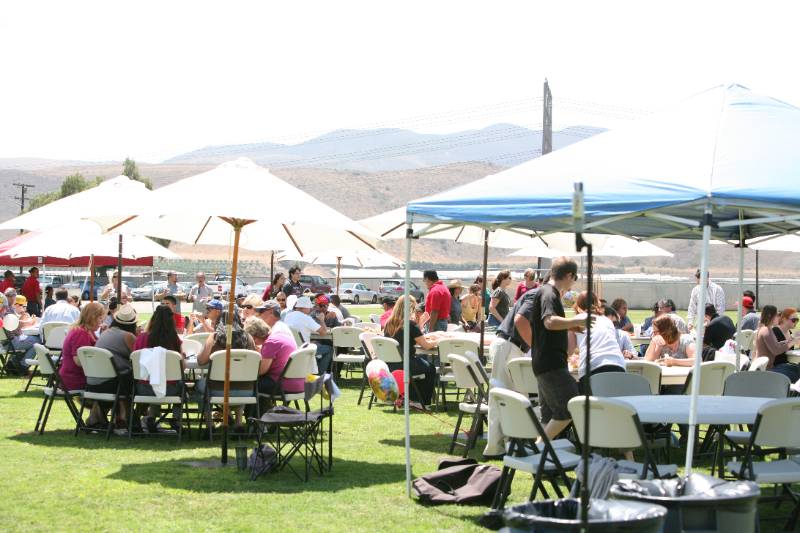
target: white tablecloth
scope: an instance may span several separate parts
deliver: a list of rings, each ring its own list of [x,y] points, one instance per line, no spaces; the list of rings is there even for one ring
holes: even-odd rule
[[[722,425],[735,424],[754,424],[759,408],[773,399],[767,398],[724,396],[699,396],[697,404],[697,423],[702,424]],[[689,420],[690,395],[659,395],[657,396],[624,396],[615,398],[631,404],[636,410],[642,423],[671,423],[688,424]]]
[[[30,336],[38,335],[40,334],[40,330],[39,326],[34,326],[26,328],[25,328],[21,330],[21,333],[25,335]]]

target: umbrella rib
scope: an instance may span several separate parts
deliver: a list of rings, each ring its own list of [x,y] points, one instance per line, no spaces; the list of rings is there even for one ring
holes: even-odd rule
[[[111,232],[115,229],[132,220],[138,216],[139,215],[134,215],[130,217],[129,217],[118,223],[110,227],[106,230],[106,234]]]
[[[193,244],[197,245],[198,242],[204,232],[212,217],[210,216],[209,216],[195,239]]]
[[[401,223],[393,227],[387,231],[381,234],[381,237],[385,237],[387,235],[391,233],[397,229],[405,225],[405,222],[401,222]]]
[[[377,249],[371,244],[352,231],[348,230],[347,232],[349,233],[360,241],[368,246],[373,250]]]
[[[281,224],[281,225],[286,233],[290,239],[295,248],[302,258],[303,254],[304,255],[302,251],[291,232],[289,230],[286,224]]]

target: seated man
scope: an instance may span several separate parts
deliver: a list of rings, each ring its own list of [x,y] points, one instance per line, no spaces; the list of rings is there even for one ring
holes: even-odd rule
[[[303,343],[311,342],[311,335],[314,333],[321,335],[327,334],[328,330],[325,324],[325,313],[317,309],[315,316],[311,316],[313,306],[310,299],[306,296],[301,296],[297,300],[292,311],[287,314],[284,321],[292,330],[297,331]],[[332,349],[331,345],[316,343],[317,347],[316,356],[318,368],[320,375],[328,371],[332,357]]]
[[[69,324],[77,322],[80,314],[80,310],[68,301],[68,289],[60,288],[55,291],[55,303],[46,308],[40,321],[41,325],[51,322],[63,322]]]
[[[384,296],[381,300],[382,307],[384,312],[380,315],[380,324],[382,331],[386,324],[390,317],[391,317],[396,300],[393,296]]]
[[[183,316],[178,311],[178,304],[176,296],[167,293],[161,300],[162,304],[167,305],[173,314],[173,320],[177,331],[179,335],[185,333],[187,328],[191,328],[191,321],[185,321]]]
[[[711,346],[716,350],[722,349],[726,341],[733,338],[736,332],[736,328],[730,318],[725,315],[718,315],[715,305],[708,303],[705,308],[705,317],[706,325],[703,340],[705,345]]]
[[[41,339],[39,335],[27,335],[21,332],[23,329],[36,326],[39,323],[36,317],[30,315],[27,311],[27,298],[22,295],[17,295],[13,307],[14,313],[19,317],[19,325],[17,329],[7,333],[15,350],[24,351],[24,353],[17,355],[11,362],[14,369],[20,373],[24,374],[28,372],[29,366],[25,359],[31,359],[35,356],[34,344],[41,343]]]
[[[350,318],[351,315],[349,311],[342,303],[339,295],[334,294],[330,296],[331,305],[336,307],[341,315],[342,319],[341,322],[345,319]]]

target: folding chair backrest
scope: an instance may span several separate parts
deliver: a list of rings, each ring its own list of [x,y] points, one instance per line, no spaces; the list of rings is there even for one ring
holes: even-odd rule
[[[441,339],[438,344],[438,352],[441,364],[447,364],[447,357],[451,354],[465,355],[467,352],[478,353],[478,343],[474,341],[466,339]]]
[[[302,338],[299,332],[293,328],[290,327],[290,329],[294,338],[296,346],[300,347],[301,346],[306,343],[305,342]]]
[[[737,356],[735,353],[727,353],[720,351],[716,351],[713,360],[716,362],[726,362],[734,365],[736,364]],[[743,356],[740,356],[743,361],[747,359],[747,355]]]
[[[232,349],[230,361],[230,382],[252,382],[258,380],[258,371],[261,358],[260,353],[252,350],[242,349]],[[210,357],[211,365],[209,371],[209,380],[224,381],[225,373],[225,355],[226,351],[224,349],[212,353]]]
[[[371,313],[373,314],[369,314],[369,318],[372,323],[381,325],[380,324],[380,316],[379,314]]]
[[[619,372],[609,372],[607,373],[602,373],[591,376],[591,390],[593,396],[606,398],[620,396],[644,396],[652,394],[650,384],[643,376],[635,374]]]
[[[167,349],[165,357],[166,380],[171,381],[181,381],[183,378],[183,372],[181,366],[182,357],[180,353]],[[149,379],[149,374],[146,369],[141,368],[140,361],[141,354],[143,350],[137,350],[132,352],[130,357],[132,366],[133,376],[134,380],[145,380]]]
[[[213,334],[212,332],[199,332],[197,333],[189,334],[184,337],[184,341],[187,340],[195,340],[201,343],[201,345],[205,345],[206,342],[209,336]]]
[[[56,370],[52,360],[50,357],[48,348],[38,343],[34,344],[35,358],[37,360],[39,373],[43,376],[50,376],[54,374]]]
[[[509,360],[507,363],[507,368],[511,381],[511,385],[514,391],[522,394],[529,395],[533,394],[538,395],[538,381],[533,373],[531,357],[518,357]]]
[[[742,330],[736,335],[735,340],[737,345],[741,351],[749,351],[753,349],[755,340],[755,331],[751,330]]]
[[[316,352],[316,345],[312,345],[293,351],[281,375],[282,378],[306,379],[308,375],[313,373],[313,364]]]
[[[800,398],[773,400],[762,406],[759,411],[758,421],[754,444],[761,447],[784,448],[795,448],[800,447]]]
[[[739,372],[729,375],[725,381],[723,395],[726,396],[741,396],[752,397],[773,398],[778,399],[787,397],[791,383],[788,377],[782,374],[775,372]]]
[[[699,393],[701,395],[719,396],[723,394],[725,381],[729,375],[734,374],[735,365],[731,363],[714,361],[712,362],[706,362],[701,364],[701,373]],[[687,378],[685,387],[684,394],[691,394],[693,376],[693,372],[690,372]]]
[[[61,346],[66,335],[66,331],[70,328],[70,324],[65,322],[48,322],[40,326],[40,336],[46,346],[52,349],[61,349]],[[65,332],[60,337],[60,343],[58,336],[54,337],[53,330],[58,328],[62,329]]]
[[[376,358],[382,360],[387,363],[403,363],[403,358],[399,348],[399,343],[395,340],[391,338],[379,336],[373,338],[371,342]]]
[[[359,349],[361,346],[359,335],[364,331],[358,328],[350,326],[338,326],[340,327],[335,327],[331,330],[333,347],[338,348]]]
[[[769,358],[764,356],[756,358],[751,364],[748,370],[751,371],[764,371],[769,363]]]
[[[356,326],[357,321],[356,320],[356,319],[352,317],[348,317],[343,320],[343,325],[346,326],[352,327]]]
[[[461,324],[449,323],[448,323],[447,327],[447,331],[450,332],[463,332],[464,330],[463,326]]]
[[[450,362],[457,388],[470,389],[475,389],[481,386],[482,379],[478,377],[471,361],[462,355],[450,354]]]
[[[12,332],[16,330],[19,326],[19,318],[11,313],[4,316],[2,320],[3,320],[3,329],[8,332]]]
[[[181,346],[182,352],[188,356],[191,355],[196,355],[202,352],[204,346],[197,340],[193,339],[185,338],[182,342]]]
[[[651,390],[651,394],[658,395],[660,391],[662,371],[659,365],[650,361],[626,361],[626,372],[632,374],[637,374],[642,376],[648,381]]]
[[[377,333],[369,331],[365,331],[359,334],[359,339],[363,348],[365,353],[369,355],[370,359],[375,359],[376,357],[372,343],[372,339],[379,336]]]
[[[636,411],[630,404],[615,399],[590,396],[590,419],[591,428],[588,445],[592,447],[605,448],[637,448],[643,446],[640,429],[637,425]],[[585,410],[585,396],[575,396],[568,403],[568,409],[580,440],[583,444],[587,444],[585,438],[584,414]]]
[[[502,433],[507,437],[521,439],[537,439],[540,434],[533,420],[535,416],[529,399],[522,394],[506,389],[497,387],[490,390],[490,405],[498,408]]]
[[[77,355],[84,374],[87,378],[112,379],[117,377],[117,373],[112,363],[113,356],[111,352],[105,349],[93,347],[82,347],[77,349]]]
[[[44,342],[46,347],[52,350],[61,350],[63,346],[63,343],[68,333],[71,326],[58,323],[55,327],[49,327]],[[49,326],[54,323],[49,323],[45,326]]]

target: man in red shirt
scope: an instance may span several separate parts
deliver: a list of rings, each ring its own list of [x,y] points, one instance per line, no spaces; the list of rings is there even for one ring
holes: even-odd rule
[[[523,279],[518,285],[516,289],[515,298],[515,302],[524,294],[528,291],[539,286],[535,279],[536,274],[534,269],[528,268],[524,273]]]
[[[5,293],[6,290],[10,288],[15,288],[15,278],[14,273],[10,270],[6,270],[4,274],[4,278],[2,282],[0,282],[0,292]]]
[[[23,295],[27,298],[27,312],[33,316],[41,316],[41,297],[42,291],[38,279],[39,275],[39,271],[37,267],[32,267],[29,271],[29,276],[23,285],[21,291]]]
[[[437,272],[433,270],[426,270],[423,274],[423,281],[429,290],[425,304],[425,310],[430,316],[428,323],[430,332],[437,331],[447,331],[447,326],[449,319],[451,300],[451,296],[447,287],[439,280]]]
[[[385,296],[381,299],[381,303],[384,311],[380,317],[380,323],[381,329],[383,329],[391,316],[393,312],[396,301],[395,297],[389,296]]]

